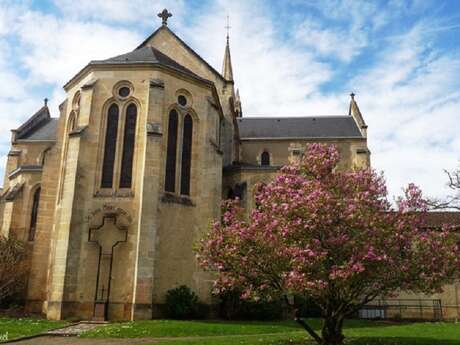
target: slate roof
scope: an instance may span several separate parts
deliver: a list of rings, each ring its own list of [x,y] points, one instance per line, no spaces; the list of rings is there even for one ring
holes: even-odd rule
[[[187,68],[183,66],[168,56],[156,49],[150,46],[145,46],[134,49],[134,51],[104,60],[94,60],[90,62],[90,65],[123,64],[156,64],[165,66],[184,73],[192,76],[201,80],[209,82],[209,81],[199,76]]]
[[[361,138],[363,137],[354,120],[351,116],[343,115],[345,116],[320,116],[298,117],[245,117],[237,119],[238,123],[240,139],[258,139],[307,138]]]
[[[16,134],[16,140],[27,140],[38,141],[47,140],[54,141],[56,138],[56,133],[57,129],[58,119],[51,118],[48,107],[46,105],[41,108],[31,117],[23,124],[19,128],[15,130]]]
[[[52,141],[56,140],[56,135],[58,124],[58,119],[54,118],[50,118],[47,122],[40,127],[35,129],[35,130],[25,137],[19,139],[23,140],[44,141]]]
[[[178,40],[178,42],[182,44],[190,53],[196,57],[208,67],[214,74],[220,78],[225,81],[226,80],[223,75],[212,66],[202,57],[184,41],[171,30],[168,26],[164,26],[162,25],[143,41],[137,48],[138,49],[146,46],[149,41],[162,30],[165,30]]]

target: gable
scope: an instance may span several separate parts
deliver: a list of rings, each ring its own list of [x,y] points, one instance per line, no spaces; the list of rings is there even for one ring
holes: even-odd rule
[[[180,64],[201,77],[216,82],[225,82],[225,80],[221,74],[210,65],[197,53],[175,34],[166,26],[163,26],[158,29],[141,44],[138,49],[146,46],[150,46],[155,48],[164,54],[171,57]]]

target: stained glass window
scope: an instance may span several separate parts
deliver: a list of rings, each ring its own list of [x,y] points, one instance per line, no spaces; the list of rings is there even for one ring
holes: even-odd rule
[[[137,115],[137,108],[135,104],[130,104],[127,108],[126,113],[125,126],[124,130],[123,151],[122,161],[121,165],[120,188],[131,188],[132,180],[133,166],[133,162],[135,142],[135,138]]]
[[[29,232],[29,236],[28,241],[33,241],[35,237],[37,221],[38,217],[38,212],[40,196],[41,189],[39,186],[34,193],[31,214],[31,218]]]
[[[261,155],[261,165],[264,166],[269,166],[270,164],[270,156],[268,152],[266,151],[264,151]]]
[[[176,165],[177,145],[178,116],[177,112],[174,110],[172,110],[169,115],[168,131],[167,154],[166,162],[165,181],[165,191],[170,192],[175,192]]]
[[[119,113],[119,109],[116,104],[112,104],[108,111],[106,133],[105,142],[103,164],[102,169],[101,188],[112,188],[113,184],[114,168],[117,140],[118,129]]]
[[[190,195],[190,181],[191,165],[192,143],[193,125],[193,121],[191,115],[187,114],[184,119],[183,137],[182,146],[182,153],[181,176],[181,195]]]

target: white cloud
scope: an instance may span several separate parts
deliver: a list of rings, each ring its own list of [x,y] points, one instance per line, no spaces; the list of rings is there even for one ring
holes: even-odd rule
[[[157,23],[157,19],[156,14],[164,8],[168,8],[174,15],[176,21],[180,21],[185,17],[184,10],[185,5],[183,0],[177,0],[157,1],[153,2],[149,0],[92,0],[81,0],[77,1],[71,0],[53,0],[54,4],[63,12],[66,17],[80,18],[83,17],[98,20],[125,23],[134,23],[152,26]]]
[[[262,1],[234,1],[230,3],[223,1],[218,1],[209,9],[209,13],[221,13],[222,15],[209,17],[207,12],[196,17],[192,26],[182,31],[188,42],[205,58],[219,70],[222,63],[225,43],[225,14],[231,13],[231,36],[230,41],[236,84],[240,89],[245,114],[253,115],[294,114],[305,113],[304,103],[307,96],[318,92],[319,86],[331,77],[330,66],[315,59],[313,55],[307,51],[293,47],[288,41],[283,42],[278,35],[274,23],[269,19],[268,9]]]
[[[141,36],[134,32],[125,29],[115,28],[102,24],[61,19],[51,15],[45,15],[35,12],[28,12],[19,18],[19,22],[17,34],[25,54],[19,58],[23,62],[30,72],[30,76],[35,83],[55,83],[64,84],[91,60],[103,59],[130,51],[142,40]],[[43,23],[38,27],[36,23]]]
[[[330,57],[335,56],[345,62],[350,62],[354,56],[360,53],[361,49],[367,45],[367,38],[363,31],[359,31],[353,34],[345,30],[335,30],[326,28],[312,18],[307,18],[295,31],[295,38],[298,44],[302,44],[324,56]]]
[[[458,145],[460,134],[460,123],[457,118],[460,107],[459,79],[460,73],[460,57],[455,55],[445,55],[434,53],[431,47],[431,39],[426,34],[426,23],[420,23],[406,34],[390,40],[373,67],[352,80],[350,84],[361,90],[359,100],[369,126],[369,142],[373,155],[372,161],[375,168],[384,170],[387,176],[391,194],[399,193],[400,186],[413,181],[420,185],[428,195],[441,196],[446,195],[444,169],[453,169],[460,156]]]
[[[31,10],[26,7],[27,2],[15,2],[0,0],[0,47],[0,104],[2,124],[0,131],[0,151],[3,156],[8,152],[10,136],[10,129],[16,128],[42,106],[44,97],[50,98],[49,106],[53,116],[58,116],[58,105],[65,99],[61,86],[72,77],[92,59],[102,59],[124,53],[133,49],[141,42],[142,38],[137,32],[104,24],[60,17]],[[0,168],[0,180],[3,175],[3,164]],[[51,90],[52,94],[47,94]]]
[[[14,1],[8,0],[0,0],[0,37],[5,35],[10,34],[16,25],[15,20],[18,14],[24,11],[26,11],[30,1],[18,0]]]

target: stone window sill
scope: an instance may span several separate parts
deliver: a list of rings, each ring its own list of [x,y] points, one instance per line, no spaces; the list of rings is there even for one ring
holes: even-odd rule
[[[171,203],[180,204],[186,206],[190,206],[194,207],[195,205],[190,197],[186,196],[181,196],[174,194],[166,192],[165,192],[161,198],[162,203]]]
[[[98,190],[94,195],[94,197],[104,198],[105,197],[109,197],[128,198],[132,198],[135,196],[134,195],[133,191],[129,190],[120,190],[116,191],[108,190]]]

